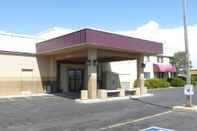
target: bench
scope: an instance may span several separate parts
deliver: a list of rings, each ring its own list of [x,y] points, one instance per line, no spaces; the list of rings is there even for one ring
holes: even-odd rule
[[[140,94],[140,88],[125,89],[119,89],[121,88],[114,90],[99,89],[97,95],[98,93],[98,98],[104,99],[108,98],[108,97],[110,93],[114,94],[112,93],[117,93],[118,95],[118,97],[124,97],[126,94],[127,93],[131,94],[132,93],[137,96],[141,95]]]
[[[135,96],[139,96],[140,94],[140,88],[130,88],[132,89],[127,89],[125,90],[126,94],[129,93],[130,94],[134,93]]]
[[[109,94],[113,94],[117,93],[119,97],[124,97],[125,95],[125,89],[117,89],[115,90],[107,90],[107,96],[109,96]]]
[[[125,95],[125,89],[119,89],[113,90],[99,89],[98,92],[98,97],[104,99],[108,97],[110,95],[108,94],[113,94],[117,93],[118,95],[118,97],[124,97]]]

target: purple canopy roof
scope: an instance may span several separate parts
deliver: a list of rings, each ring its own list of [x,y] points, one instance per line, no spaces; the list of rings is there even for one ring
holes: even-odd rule
[[[163,48],[161,43],[146,40],[135,38],[125,36],[106,32],[89,29],[85,29],[65,35],[52,39],[38,43],[37,44],[37,52],[40,53],[48,52],[56,50],[59,50],[72,47],[83,45],[88,45],[92,46],[96,48],[101,48],[120,49],[129,52],[135,53],[152,54],[162,54],[163,52]]]

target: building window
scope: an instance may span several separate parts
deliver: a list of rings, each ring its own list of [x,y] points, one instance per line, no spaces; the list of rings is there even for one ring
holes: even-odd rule
[[[20,70],[23,72],[33,72],[33,69],[28,68],[24,68]]]
[[[163,57],[159,56],[157,58],[157,62],[159,63],[163,63]]]
[[[170,74],[171,78],[176,77],[176,72],[171,72]]]
[[[150,79],[150,72],[144,72],[144,78],[146,79]]]
[[[150,62],[150,56],[147,56],[146,55],[144,63],[145,62]]]
[[[147,56],[147,62],[150,62],[150,56]]]
[[[164,79],[169,78],[169,76],[168,72],[155,72],[154,75],[155,78]]]

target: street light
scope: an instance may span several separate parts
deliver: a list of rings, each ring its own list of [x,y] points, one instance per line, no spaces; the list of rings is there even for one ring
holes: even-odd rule
[[[190,56],[189,52],[188,39],[187,23],[186,19],[187,19],[186,13],[187,5],[187,0],[182,0],[183,12],[183,16],[184,32],[184,37],[185,45],[186,61],[186,71],[187,85],[185,86],[190,87],[186,89],[193,90],[191,85],[191,81],[190,66]],[[186,101],[185,106],[188,107],[192,107],[192,98],[191,94],[186,94]]]

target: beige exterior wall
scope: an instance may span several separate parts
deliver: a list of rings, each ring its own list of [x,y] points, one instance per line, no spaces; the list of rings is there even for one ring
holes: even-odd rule
[[[48,57],[43,57],[29,56],[21,54],[22,55],[6,54],[0,54],[0,58],[1,62],[0,67],[0,96],[14,95],[18,95],[24,93],[39,93],[43,92],[43,81],[48,80],[54,79],[55,75],[54,76],[55,73],[48,74],[50,73],[50,58]]]
[[[196,76],[197,74],[197,69],[191,69],[191,75]]]
[[[111,62],[107,63],[103,63],[102,66],[102,70],[104,71],[117,73],[118,77],[119,75],[118,80],[120,82],[118,82],[121,88],[129,89],[133,87],[133,84],[134,82],[137,78],[137,71],[136,60],[129,60],[127,61]]]
[[[103,69],[101,70],[113,72],[118,74],[119,76],[121,88],[133,88],[134,84],[134,82],[137,78],[137,61],[135,60],[129,60],[125,61],[121,61],[115,62],[103,63],[102,66]],[[144,72],[149,72],[150,74],[150,78],[154,78],[153,64],[155,63],[159,63],[157,61],[157,56],[150,56],[149,59],[149,61],[147,57],[144,57],[144,62],[146,65],[144,69]],[[163,63],[166,64],[170,64],[170,58],[166,57],[163,58]]]

